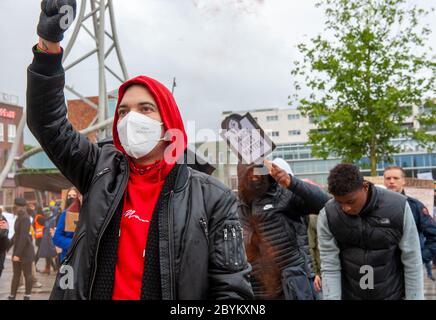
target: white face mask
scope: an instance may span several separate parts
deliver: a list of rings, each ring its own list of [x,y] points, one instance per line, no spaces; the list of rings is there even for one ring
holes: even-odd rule
[[[145,156],[155,148],[159,141],[164,140],[161,136],[162,128],[161,130],[162,123],[159,122],[147,116],[131,110],[117,125],[117,128],[120,142],[127,154],[132,157],[138,159]]]

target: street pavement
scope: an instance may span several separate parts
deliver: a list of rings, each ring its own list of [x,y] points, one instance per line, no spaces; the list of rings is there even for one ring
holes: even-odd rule
[[[31,300],[46,300],[49,298],[50,294],[55,279],[55,275],[52,271],[51,274],[47,275],[38,273],[36,275],[38,281],[42,284],[42,288],[33,288],[32,293]],[[5,268],[2,275],[0,279],[0,300],[7,300],[10,292],[10,287],[12,276],[12,268],[11,257],[7,256],[5,263]],[[427,300],[436,300],[436,282],[434,282],[425,277],[425,296]],[[45,259],[40,259],[37,266],[38,270],[43,270],[45,266]],[[18,300],[23,299],[23,290],[19,291],[16,298]],[[436,275],[436,268],[432,270]],[[424,270],[424,275],[426,274]]]
[[[50,293],[52,289],[55,278],[55,275],[52,270],[50,275],[36,273],[36,277],[38,282],[42,284],[42,288],[33,288],[32,293],[31,300],[48,300]],[[7,300],[10,293],[11,281],[13,273],[12,268],[11,256],[7,255],[5,263],[5,268],[0,279],[0,300]],[[40,270],[44,270],[45,266],[45,259],[41,258],[38,262],[37,269]],[[15,300],[22,300],[23,298],[24,290],[19,289]]]

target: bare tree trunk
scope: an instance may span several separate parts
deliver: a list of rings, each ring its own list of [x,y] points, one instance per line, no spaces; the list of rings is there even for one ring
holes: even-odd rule
[[[376,143],[374,137],[371,142],[370,151],[370,160],[371,172],[371,176],[377,176],[377,162],[376,147]]]

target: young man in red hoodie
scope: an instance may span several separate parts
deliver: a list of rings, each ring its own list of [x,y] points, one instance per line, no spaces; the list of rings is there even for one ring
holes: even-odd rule
[[[60,43],[64,30],[61,26],[63,6],[75,11],[75,0],[43,0],[41,6],[41,14],[38,26],[39,43],[33,48],[34,59],[28,70],[27,115],[28,126],[52,161],[83,195],[83,203],[75,235],[52,291],[51,299],[119,299],[128,300],[151,299],[252,299],[252,291],[248,276],[251,268],[247,261],[242,239],[242,231],[237,215],[237,202],[231,190],[213,178],[189,168],[184,162],[187,139],[180,113],[175,101],[168,89],[153,79],[141,75],[126,82],[119,88],[119,96],[113,124],[113,145],[98,147],[74,130],[66,118],[66,108],[64,100],[64,76]],[[74,272],[73,283],[66,283],[62,278],[68,269]]]

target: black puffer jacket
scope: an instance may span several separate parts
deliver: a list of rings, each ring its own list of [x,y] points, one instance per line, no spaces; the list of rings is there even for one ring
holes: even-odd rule
[[[251,282],[256,299],[284,299],[281,279],[283,270],[289,267],[301,267],[309,277],[311,273],[310,256],[306,252],[307,239],[303,239],[307,234],[307,230],[301,219],[302,215],[317,214],[329,199],[328,195],[319,188],[305,182],[293,176],[289,189],[284,189],[269,179],[270,185],[265,192],[259,192],[252,196],[251,203],[244,201],[244,191],[240,189],[241,201],[239,214],[244,230],[244,238],[248,259],[253,268]],[[240,183],[244,181],[250,166],[244,168],[240,165],[238,169],[238,176]]]
[[[78,224],[70,249],[63,264],[71,266],[74,273],[74,289],[61,289],[61,273],[56,280],[51,299],[91,299],[96,275],[104,267],[103,263],[97,264],[102,239],[113,217],[119,215],[120,206],[129,176],[128,159],[112,145],[106,145],[101,148],[88,142],[86,137],[76,132],[66,118],[66,108],[64,100],[64,74],[60,65],[60,58],[35,53],[35,59],[28,71],[27,105],[28,111],[27,122],[30,129],[50,158],[65,176],[84,196]],[[247,262],[242,240],[242,235],[237,213],[237,201],[230,189],[215,179],[191,169],[182,163],[177,169],[177,176],[170,191],[163,195],[166,204],[160,212],[158,229],[159,239],[158,245],[160,276],[162,299],[249,299],[253,298],[251,286],[248,279],[251,268]],[[224,230],[236,229],[236,238],[226,242],[223,236]],[[68,276],[68,267],[64,275]]]
[[[325,207],[328,225],[340,250],[340,254],[342,282],[342,300],[396,300],[403,299],[405,295],[405,281],[404,270],[399,245],[403,235],[404,218],[406,202],[406,198],[398,193],[376,187],[369,183],[369,200],[358,216],[344,214],[339,204],[335,201],[329,201]],[[362,287],[362,275],[367,272],[362,272],[362,266],[372,266],[374,284],[370,291]]]

